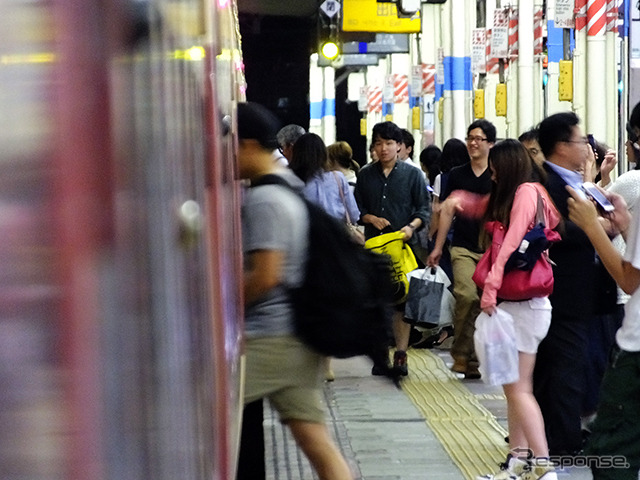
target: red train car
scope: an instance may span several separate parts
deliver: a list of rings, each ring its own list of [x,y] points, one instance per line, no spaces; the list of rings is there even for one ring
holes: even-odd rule
[[[234,178],[234,113],[244,88],[235,3],[229,0],[35,0],[0,3],[0,308],[0,473],[6,479],[229,479],[234,477],[241,410],[241,254],[239,224],[239,187]]]

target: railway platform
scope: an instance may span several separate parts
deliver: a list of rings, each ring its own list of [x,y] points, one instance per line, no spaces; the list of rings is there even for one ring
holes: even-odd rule
[[[506,434],[506,402],[501,388],[486,385],[480,380],[464,380],[449,370],[452,361],[447,350],[409,349],[409,375],[402,380],[400,390],[387,379],[370,375],[371,362],[363,357],[332,361],[336,381],[325,383],[324,394],[328,410],[327,421],[332,433],[358,480],[460,480],[475,479],[477,475],[495,472],[508,451],[504,438]],[[266,476],[268,480],[301,480],[316,479],[306,459],[297,448],[289,433],[266,402],[264,414]],[[588,468],[573,467],[557,471],[560,480],[593,480]]]

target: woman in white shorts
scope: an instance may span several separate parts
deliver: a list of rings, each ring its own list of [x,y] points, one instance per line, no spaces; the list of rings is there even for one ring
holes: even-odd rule
[[[481,310],[490,315],[495,313],[498,302],[497,293],[502,284],[505,264],[510,256],[520,245],[525,234],[535,225],[535,221],[539,194],[542,199],[546,227],[557,228],[561,217],[543,186],[531,181],[532,175],[531,161],[527,151],[519,141],[509,139],[498,143],[490,150],[489,159],[493,183],[491,194],[480,201],[473,194],[453,192],[447,201],[447,208],[454,208],[458,214],[481,217],[486,221],[499,221],[507,229],[503,243],[487,277],[481,300]],[[533,372],[538,346],[547,333],[551,318],[551,306],[548,296],[521,301],[501,301],[499,307],[511,314],[514,320],[516,340],[519,356],[519,379],[514,383],[503,385],[507,403],[510,452],[501,472],[478,478],[494,480],[518,478],[553,480],[557,478],[552,463],[548,461],[548,450],[542,414],[533,394]],[[531,458],[541,459],[531,465]]]

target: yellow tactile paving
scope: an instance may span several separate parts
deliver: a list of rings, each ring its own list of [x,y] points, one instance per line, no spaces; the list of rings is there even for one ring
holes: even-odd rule
[[[427,350],[409,350],[410,375],[402,380],[402,388],[424,416],[429,426],[438,438],[445,449],[463,473],[466,479],[475,479],[476,476],[494,472],[506,456],[506,448],[504,440],[506,433],[493,416],[447,367],[439,357]]]

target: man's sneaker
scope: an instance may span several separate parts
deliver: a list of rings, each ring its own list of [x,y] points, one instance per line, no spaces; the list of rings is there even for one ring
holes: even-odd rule
[[[529,466],[527,462],[518,458],[514,457],[510,454],[508,454],[506,462],[500,465],[500,472],[476,477],[476,480],[521,480],[521,475],[525,473]]]
[[[405,351],[396,351],[394,354],[393,369],[395,374],[402,376],[407,376],[408,374],[407,355]]]
[[[532,460],[532,462],[525,473],[522,473],[521,480],[557,480],[557,476],[554,463],[546,458],[537,458]]]

